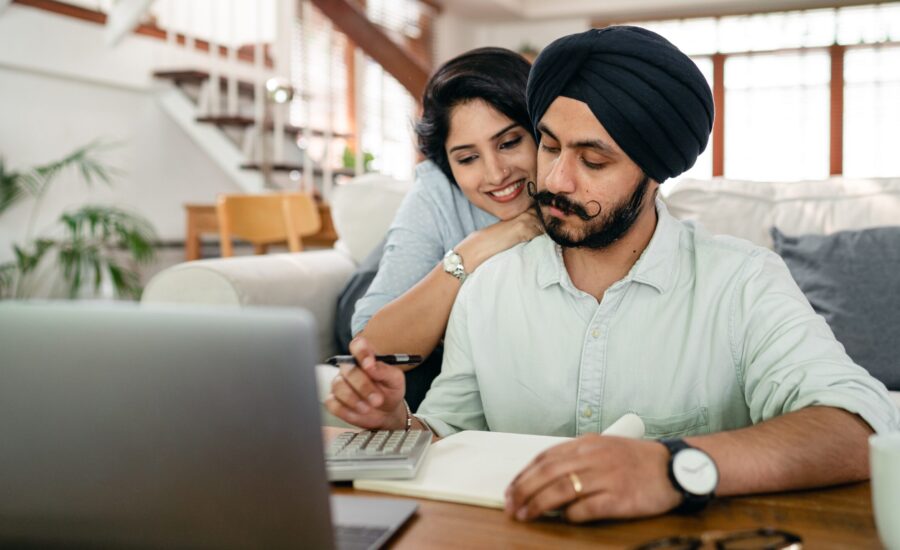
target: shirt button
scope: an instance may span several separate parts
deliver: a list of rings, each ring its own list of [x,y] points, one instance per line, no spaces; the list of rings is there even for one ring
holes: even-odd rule
[[[590,406],[586,406],[583,411],[583,416],[586,418],[590,418],[592,415],[592,410]]]
[[[591,333],[591,336],[596,339],[599,338],[600,334],[600,332],[598,329],[594,329]]]

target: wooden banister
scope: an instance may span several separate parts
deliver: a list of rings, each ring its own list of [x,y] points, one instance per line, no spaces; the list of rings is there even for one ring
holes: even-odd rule
[[[418,102],[432,70],[404,48],[392,40],[381,28],[369,20],[364,11],[351,0],[310,0],[343,33],[407,89]]]

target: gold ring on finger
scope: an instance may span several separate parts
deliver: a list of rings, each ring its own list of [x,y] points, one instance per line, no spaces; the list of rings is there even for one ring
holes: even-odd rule
[[[582,482],[577,474],[571,471],[568,475],[570,481],[577,497],[582,493],[583,487]]]

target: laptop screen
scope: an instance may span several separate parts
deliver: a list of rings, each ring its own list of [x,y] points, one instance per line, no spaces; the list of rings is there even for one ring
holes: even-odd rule
[[[124,305],[7,303],[0,305],[0,501],[0,538],[7,541],[54,542],[151,546],[267,547],[287,546],[330,547],[332,538],[314,371],[316,353],[313,319],[304,311],[145,307]]]

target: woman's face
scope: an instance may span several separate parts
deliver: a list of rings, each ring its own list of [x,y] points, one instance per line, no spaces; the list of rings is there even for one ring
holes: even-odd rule
[[[503,220],[508,220],[524,212],[531,204],[531,199],[527,193],[527,181],[534,181],[536,169],[536,145],[530,133],[521,126],[482,100],[472,100],[454,107],[451,112],[449,130],[445,146],[451,171],[461,190],[471,203]]]

